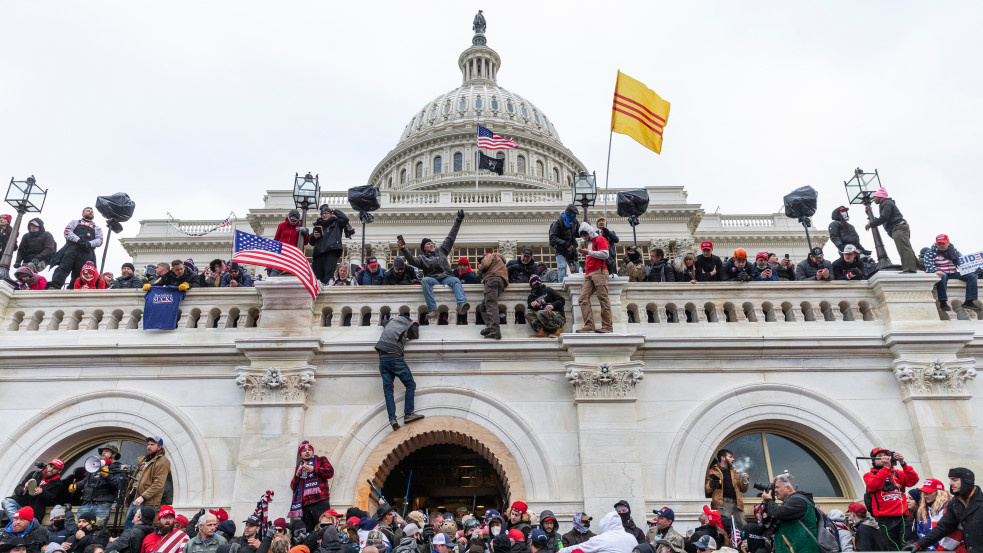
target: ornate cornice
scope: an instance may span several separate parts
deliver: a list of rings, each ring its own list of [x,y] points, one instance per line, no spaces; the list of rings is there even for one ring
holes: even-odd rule
[[[308,393],[315,383],[314,367],[309,366],[287,369],[272,367],[266,368],[265,373],[248,366],[241,366],[236,368],[237,376],[235,382],[237,386],[245,392],[245,404],[286,405],[302,405],[306,404]]]
[[[637,399],[636,384],[645,377],[642,371],[643,362],[634,361],[621,363],[611,363],[605,362],[594,365],[573,362],[564,364],[567,369],[565,377],[575,387],[575,402],[632,402]]]
[[[976,378],[975,358],[961,358],[946,361],[939,359],[929,362],[898,359],[892,362],[893,373],[901,389],[903,401],[915,399],[967,399],[971,397],[965,383]]]

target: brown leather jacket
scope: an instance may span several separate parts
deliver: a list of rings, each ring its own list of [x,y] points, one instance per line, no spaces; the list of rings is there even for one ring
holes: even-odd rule
[[[486,280],[489,277],[498,277],[502,279],[507,287],[508,281],[508,272],[506,268],[506,260],[500,253],[494,252],[483,257],[478,266],[479,271],[481,272],[482,280]]]
[[[170,463],[165,455],[166,451],[162,450],[141,469],[145,456],[139,457],[135,466],[134,478],[138,479],[134,488],[132,484],[130,489],[131,501],[137,496],[142,496],[144,500],[143,505],[154,506],[160,505],[164,491],[165,483],[170,471]]]
[[[716,463],[707,470],[705,478],[705,493],[711,494],[711,509],[719,509],[723,504],[723,488],[712,489],[710,486],[711,475],[716,475],[723,484],[723,476],[721,468]],[[749,487],[749,483],[743,481],[741,475],[730,466],[730,473],[731,481],[735,491],[736,499],[736,505],[738,509],[743,509],[743,502],[742,493],[746,492]]]

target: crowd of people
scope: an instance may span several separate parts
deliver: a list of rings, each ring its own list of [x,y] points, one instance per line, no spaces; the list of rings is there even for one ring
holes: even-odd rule
[[[705,475],[705,491],[710,503],[702,507],[696,528],[677,529],[674,510],[668,506],[654,510],[646,532],[635,523],[629,501],[617,501],[592,530],[593,516],[577,511],[566,533],[552,510],[544,510],[535,518],[524,501],[514,500],[502,514],[495,508],[472,514],[466,506],[450,512],[415,510],[403,516],[381,496],[374,514],[352,507],[343,515],[330,507],[330,481],[335,471],[326,457],[318,456],[307,440],[299,446],[297,466],[290,484],[291,500],[287,516],[268,522],[265,504],[259,503],[254,514],[245,519],[241,535],[224,509],[201,509],[189,520],[167,504],[162,483],[168,468],[161,438],[149,437],[147,455],[138,459],[133,479],[125,478],[128,468],[119,466],[119,452],[112,443],[100,447],[98,467],[61,479],[64,463],[57,458],[30,474],[1,505],[8,521],[0,535],[0,552],[27,553],[474,553],[742,553],[835,553],[853,551],[956,551],[972,553],[983,547],[983,495],[971,470],[960,467],[949,470],[947,487],[940,479],[921,479],[900,453],[877,447],[870,453],[871,469],[862,476],[867,489],[862,502],[850,503],[846,513],[837,509],[823,511],[807,490],[801,490],[795,477],[785,471],[763,490],[753,508],[753,520],[747,522],[743,503],[749,486],[748,473],[736,470],[732,451],[720,450]],[[106,518],[119,497],[126,497],[125,529],[118,537],[109,537]],[[50,506],[48,527],[40,523]],[[82,505],[73,514],[73,503]]]

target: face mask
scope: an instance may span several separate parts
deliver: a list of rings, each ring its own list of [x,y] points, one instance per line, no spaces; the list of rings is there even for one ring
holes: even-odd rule
[[[56,520],[52,521],[52,527],[56,529],[57,530],[63,529],[65,526],[65,520],[61,519],[63,520]]]
[[[496,536],[500,534],[501,529],[499,526],[495,526],[491,528],[491,532],[492,536]]]
[[[849,213],[847,212],[842,212],[841,215],[843,221],[849,221]]]

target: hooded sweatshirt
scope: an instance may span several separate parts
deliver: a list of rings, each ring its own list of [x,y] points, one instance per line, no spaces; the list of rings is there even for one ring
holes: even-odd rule
[[[20,289],[31,290],[45,290],[47,282],[44,277],[35,273],[30,268],[25,266],[17,269],[14,273],[15,277],[20,284]],[[25,273],[31,277],[25,282],[21,282],[19,277]]]
[[[860,243],[859,235],[855,227],[844,218],[838,207],[833,210],[831,217],[832,221],[828,228],[830,239],[841,253],[847,244],[852,244],[861,250],[866,250]]]
[[[633,535],[626,532],[622,524],[621,517],[617,512],[612,510],[603,516],[600,521],[599,526],[601,533],[582,543],[563,548],[557,553],[572,553],[574,549],[579,549],[586,553],[631,553],[639,543]]]
[[[646,542],[645,535],[643,531],[635,525],[634,521],[631,518],[631,510],[630,505],[626,500],[622,500],[615,504],[615,509],[619,506],[624,506],[627,510],[627,512],[623,514],[619,513],[625,531],[632,535],[637,539],[639,544]]]
[[[554,553],[563,546],[560,543],[560,534],[558,531],[558,522],[552,511],[548,510],[543,510],[539,517],[539,528],[545,532],[548,540],[547,545],[543,550]],[[552,520],[554,524],[553,532],[547,532],[543,526],[545,521]]]
[[[100,277],[98,272],[94,263],[88,261],[83,265],[80,277],[74,282],[73,289],[82,289],[86,286],[90,289],[105,289],[106,287],[105,281]]]
[[[34,259],[38,259],[47,263],[54,254],[57,249],[55,241],[51,233],[46,231],[44,227],[44,222],[39,218],[32,218],[27,225],[34,224],[38,226],[38,231],[29,231],[22,236],[15,263],[15,265],[21,265]]]
[[[590,245],[585,266],[585,274],[589,275],[595,271],[607,268],[606,261],[610,254],[608,241],[595,230],[590,224],[586,223],[581,223],[579,231],[582,236],[586,232],[590,238]]]

